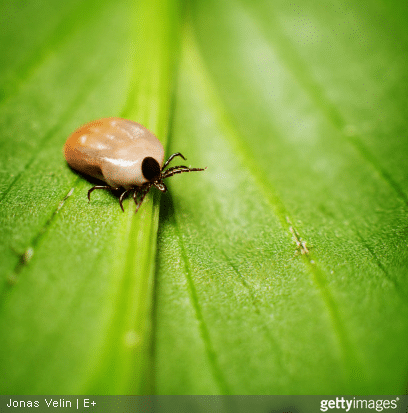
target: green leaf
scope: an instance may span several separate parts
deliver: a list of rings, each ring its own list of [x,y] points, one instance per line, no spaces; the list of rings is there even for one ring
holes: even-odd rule
[[[406,381],[408,324],[407,291],[407,155],[406,112],[407,105],[406,36],[401,2],[381,4],[299,2],[219,2],[206,0],[192,3],[192,20],[199,46],[191,33],[185,36],[171,149],[192,153],[191,162],[209,169],[202,175],[171,181],[172,202],[160,219],[158,288],[156,315],[156,389],[157,393],[304,394],[393,394],[403,392]]]
[[[408,170],[406,53],[408,37],[405,27],[408,12],[403,2],[284,2],[195,0],[185,8],[176,1],[101,2],[69,0],[65,2],[3,2],[1,6],[0,53],[7,63],[0,66],[0,275],[0,389],[3,394],[391,394],[404,392],[408,362],[407,248]],[[82,123],[105,116],[123,116],[145,124],[168,146],[167,153],[182,152],[193,167],[207,167],[207,171],[174,176],[168,182],[169,192],[160,197],[153,189],[137,215],[130,200],[123,215],[116,198],[108,192],[95,193],[88,205],[86,193],[93,183],[68,168],[61,150],[68,135]]]
[[[178,4],[169,2],[107,2],[64,5],[75,12],[67,21],[65,11],[55,3],[54,8],[39,7],[29,11],[14,5],[6,5],[15,22],[10,31],[26,30],[27,37],[49,21],[53,23],[42,37],[28,41],[16,39],[24,50],[10,64],[16,71],[15,87],[5,88],[1,110],[1,201],[1,254],[0,359],[3,371],[0,384],[3,394],[63,394],[72,393],[121,394],[150,392],[151,323],[152,295],[159,205],[157,197],[149,197],[138,214],[134,215],[134,205],[128,204],[124,215],[112,194],[96,194],[89,205],[86,198],[88,182],[68,168],[62,153],[62,147],[68,135],[82,123],[98,117],[121,116],[137,120],[153,130],[162,141],[166,141],[174,56],[178,49]],[[60,26],[71,25],[55,40],[52,26]],[[40,50],[35,61],[31,56],[32,48]],[[3,37],[11,36],[5,29]]]

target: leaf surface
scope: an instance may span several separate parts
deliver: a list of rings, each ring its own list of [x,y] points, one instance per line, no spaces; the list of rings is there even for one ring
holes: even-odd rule
[[[81,4],[73,1],[62,7],[49,7],[45,16],[43,7],[8,11],[16,14],[9,34],[26,23],[25,30],[41,34],[35,39],[15,38],[16,45],[21,45],[21,54],[11,58],[9,71],[15,70],[15,86],[5,88],[1,109],[2,126],[1,153],[1,250],[0,359],[3,373],[0,384],[3,394],[76,394],[80,393],[111,394],[146,393],[151,387],[150,369],[152,287],[155,263],[156,238],[159,207],[157,197],[149,196],[136,216],[132,203],[126,202],[126,214],[120,210],[117,199],[109,193],[94,194],[91,204],[87,203],[86,192],[93,184],[69,169],[63,157],[62,147],[69,134],[82,123],[105,116],[121,116],[139,121],[155,132],[162,141],[166,141],[174,57],[177,53],[178,14],[177,3],[155,2],[101,2],[96,9],[94,1]],[[36,59],[32,57],[31,49],[37,50]],[[46,30],[41,29],[43,24],[50,24]],[[58,40],[53,36],[58,28]]]
[[[186,36],[171,148],[194,153],[194,165],[209,166],[205,174],[171,182],[173,205],[160,225],[158,293],[156,319],[157,393],[304,394],[394,394],[404,391],[407,367],[407,180],[406,89],[405,40],[402,17],[396,14],[403,3],[378,4],[302,2],[234,2],[196,1],[192,8],[194,35]]]

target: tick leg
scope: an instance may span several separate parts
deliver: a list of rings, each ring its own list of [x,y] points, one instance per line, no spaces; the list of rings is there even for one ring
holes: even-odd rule
[[[165,171],[164,171],[161,173],[165,174],[173,170],[178,169],[188,169],[190,168],[184,165],[177,165],[179,166],[174,166],[169,168]]]
[[[122,210],[124,213],[124,210],[123,203],[122,203],[125,197],[128,193],[131,190],[126,190],[123,192],[122,193],[119,198],[119,202]]]
[[[88,199],[90,203],[90,196],[93,191],[97,189],[101,189],[116,190],[120,188],[114,188],[108,185],[100,186],[102,185],[97,185],[93,187],[88,191]]]
[[[132,196],[135,203],[137,206],[138,201],[137,203],[137,197],[140,192],[139,188],[137,187],[136,187],[132,190],[134,191]]]
[[[163,166],[162,169],[163,170],[171,161],[173,159],[177,156],[179,156],[183,158],[185,161],[186,159],[182,154],[178,152],[179,153],[175,153],[170,156]]]
[[[136,208],[135,213],[137,213],[145,197],[149,191],[152,185],[147,185],[146,187],[141,190],[141,197],[139,202],[137,204],[137,193],[139,193],[135,191],[133,195],[136,205]]]
[[[188,168],[180,167],[180,169],[173,169],[169,168],[169,170],[165,171],[162,177],[162,179],[164,179],[172,176],[176,174],[187,172],[199,171],[203,171],[208,168]]]

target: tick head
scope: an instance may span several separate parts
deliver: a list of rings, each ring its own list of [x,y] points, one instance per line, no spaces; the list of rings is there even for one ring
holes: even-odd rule
[[[142,173],[146,180],[150,182],[160,181],[161,179],[161,168],[159,164],[154,158],[150,157],[147,157],[143,159],[142,164]]]

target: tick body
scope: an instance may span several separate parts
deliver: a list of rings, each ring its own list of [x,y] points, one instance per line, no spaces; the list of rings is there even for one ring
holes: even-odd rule
[[[120,206],[124,210],[122,202],[125,197],[131,193],[135,202],[137,212],[144,198],[153,186],[163,192],[168,191],[163,180],[175,174],[194,171],[203,171],[203,168],[192,168],[182,165],[175,166],[165,169],[174,157],[179,156],[186,160],[181,153],[174,153],[164,164],[164,150],[162,145],[155,135],[142,125],[133,121],[120,118],[111,117],[92,121],[75,130],[68,138],[64,147],[65,158],[70,166],[75,170],[103,181],[107,185],[96,185],[88,191],[88,200],[95,189],[121,190],[122,192],[119,198]]]

